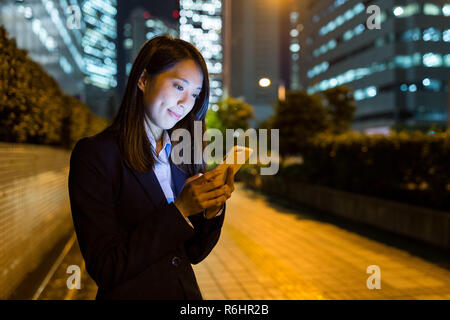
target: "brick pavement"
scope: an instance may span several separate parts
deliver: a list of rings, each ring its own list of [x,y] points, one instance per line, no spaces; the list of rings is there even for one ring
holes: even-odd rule
[[[365,229],[357,230],[344,227],[340,223],[335,224],[326,219],[316,217],[311,210],[288,207],[272,201],[266,196],[246,188],[241,183],[236,183],[236,189],[231,199],[227,201],[227,212],[221,236],[218,243],[210,255],[202,262],[193,266],[200,288],[205,299],[250,299],[287,299],[425,299],[450,299],[450,259],[443,253],[432,261],[405,249],[363,234]],[[68,265],[78,261],[84,271],[81,256],[75,240],[75,244],[42,293],[39,299],[94,299],[96,291],[96,284],[83,272],[81,290],[69,290],[64,285],[68,275],[64,273]],[[369,276],[365,270],[370,265],[379,265],[381,272],[381,289],[368,290],[365,282]]]

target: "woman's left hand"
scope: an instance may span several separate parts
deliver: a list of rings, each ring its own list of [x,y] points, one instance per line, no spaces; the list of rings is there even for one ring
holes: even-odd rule
[[[234,177],[233,170],[232,166],[229,166],[227,170],[227,175],[225,184],[227,188],[226,194],[226,198],[224,202],[217,206],[207,208],[206,211],[205,215],[207,219],[211,219],[215,217],[223,206],[226,200],[230,198],[232,193],[234,190]]]

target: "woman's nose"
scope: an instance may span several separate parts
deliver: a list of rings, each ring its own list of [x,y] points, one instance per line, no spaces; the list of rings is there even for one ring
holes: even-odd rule
[[[183,94],[180,98],[178,102],[178,105],[182,107],[184,109],[185,106],[188,102],[188,96],[185,94]]]

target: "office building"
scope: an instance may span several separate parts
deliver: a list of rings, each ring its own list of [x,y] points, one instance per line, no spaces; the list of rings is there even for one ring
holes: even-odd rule
[[[197,47],[204,57],[209,72],[210,82],[210,108],[217,109],[216,105],[223,95],[223,57],[222,34],[222,0],[180,0],[180,16],[179,20],[180,24],[180,38],[191,43]]]
[[[151,12],[141,7],[135,7],[130,13],[124,24],[123,31],[123,48],[125,55],[125,73],[128,78],[133,62],[143,44],[148,40],[154,37],[163,34],[178,37],[179,35],[178,25],[172,21],[161,17],[157,17],[151,14]]]
[[[305,26],[300,35],[300,56],[299,60],[301,83],[310,93],[317,93],[341,85],[353,87],[357,108],[352,128],[361,131],[383,131],[396,124],[414,125],[435,124],[445,126],[447,122],[447,98],[450,62],[450,5],[444,1],[408,1],[386,0],[381,1],[337,0],[331,2],[327,0],[300,1],[299,21]]]
[[[254,107],[255,118],[250,125],[254,126],[270,117],[274,111],[273,106],[278,98],[278,90],[280,85],[288,85],[287,80],[281,81],[281,53],[280,29],[282,13],[282,2],[267,0],[248,0],[244,1],[232,0],[226,0],[224,18],[225,39],[224,43],[225,49],[225,90],[230,96],[243,99],[247,103]],[[286,27],[285,42],[289,41]],[[288,63],[284,68],[290,68]]]

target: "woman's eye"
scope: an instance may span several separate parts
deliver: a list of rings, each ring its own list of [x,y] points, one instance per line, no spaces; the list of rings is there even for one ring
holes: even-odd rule
[[[181,91],[185,90],[184,89],[183,87],[177,84],[174,84],[174,87]],[[191,95],[194,97],[195,100],[199,95],[195,94]]]

